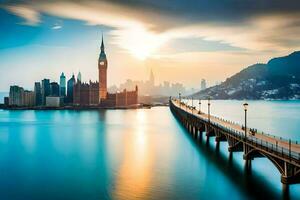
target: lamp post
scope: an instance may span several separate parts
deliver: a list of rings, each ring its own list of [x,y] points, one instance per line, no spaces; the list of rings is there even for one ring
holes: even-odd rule
[[[210,104],[211,106],[210,101],[210,97],[208,97],[208,127],[207,136],[210,132]]]
[[[199,110],[198,114],[201,114],[201,99],[199,99]]]
[[[247,140],[247,113],[248,103],[244,103],[243,106],[244,106],[245,116],[245,125],[244,129],[245,133],[245,140]]]
[[[192,98],[192,115],[193,113],[194,108],[193,105],[193,96]]]
[[[210,126],[210,104],[211,106],[210,102],[211,98],[209,96],[208,99],[208,122]]]

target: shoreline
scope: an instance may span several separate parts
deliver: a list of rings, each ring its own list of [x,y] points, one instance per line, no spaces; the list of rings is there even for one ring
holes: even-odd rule
[[[42,110],[40,111],[47,110],[119,110],[138,109],[150,109],[153,107],[164,106],[168,106],[168,104],[143,104],[130,106],[124,107],[109,107],[91,106],[70,106],[52,107],[21,107],[11,106],[7,106],[3,104],[0,104],[0,109],[5,110]]]

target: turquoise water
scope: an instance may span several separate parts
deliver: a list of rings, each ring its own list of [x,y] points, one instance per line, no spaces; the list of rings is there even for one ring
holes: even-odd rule
[[[219,151],[216,147],[212,138],[208,144],[203,141],[199,143],[195,143],[186,131],[173,116],[167,107],[157,107],[152,109],[126,110],[79,111],[6,111],[0,110],[0,199],[164,199],[251,199],[255,198],[274,199],[280,199],[284,197],[295,199],[300,196],[300,185],[291,185],[288,189],[280,184],[280,174],[268,159],[261,158],[253,161],[251,174],[245,172],[241,153],[234,153],[232,158],[228,158],[227,143],[221,143]],[[290,127],[297,127],[296,123]],[[234,104],[239,107],[239,102]]]

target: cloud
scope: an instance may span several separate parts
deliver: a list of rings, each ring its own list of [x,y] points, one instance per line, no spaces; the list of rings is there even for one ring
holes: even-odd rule
[[[114,37],[114,43],[118,44],[121,48],[127,50],[133,54],[140,54],[141,57],[155,53],[159,54],[159,48],[169,42],[179,39],[200,38],[206,41],[214,41],[234,47],[258,52],[261,51],[281,51],[286,52],[300,47],[300,2],[296,0],[280,1],[282,0],[245,0],[241,1],[231,0],[224,1],[198,0],[173,0],[171,3],[167,0],[154,1],[146,0],[135,2],[127,0],[87,1],[34,1],[31,3],[22,3],[7,7],[11,12],[26,19],[28,23],[32,25],[40,22],[39,13],[44,13],[64,18],[73,19],[84,21],[89,25],[105,25],[114,28],[111,33]]]
[[[55,25],[51,28],[54,30],[61,29],[63,27],[60,25]]]
[[[35,26],[39,24],[40,22],[40,16],[39,12],[33,9],[32,7],[23,5],[10,5],[3,7],[12,13],[20,17],[25,19],[27,21],[22,24],[28,25]]]

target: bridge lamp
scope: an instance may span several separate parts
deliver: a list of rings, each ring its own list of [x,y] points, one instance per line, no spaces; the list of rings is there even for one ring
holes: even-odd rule
[[[245,130],[245,139],[247,139],[247,115],[248,103],[244,103],[243,106],[244,106],[245,116],[245,128],[244,126]]]
[[[210,107],[211,103],[210,102],[211,98],[209,96],[208,98],[208,121],[210,124]]]
[[[193,105],[193,96],[192,98],[192,115],[193,113],[194,108]]]
[[[199,99],[199,110],[198,114],[201,114],[201,99]]]

